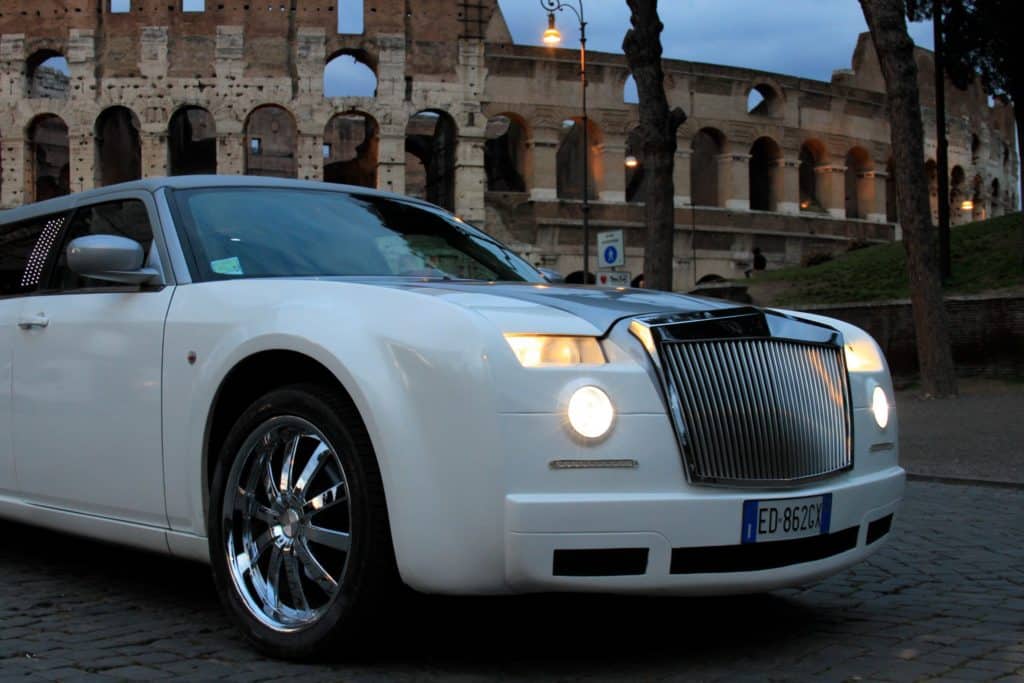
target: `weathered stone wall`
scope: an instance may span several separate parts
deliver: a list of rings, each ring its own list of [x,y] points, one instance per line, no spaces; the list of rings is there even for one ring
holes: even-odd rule
[[[1024,296],[963,296],[947,297],[946,305],[955,362],[960,373],[991,371],[1019,374],[1024,371]],[[915,329],[909,300],[871,303],[808,307],[803,310],[840,319],[867,330],[881,346],[894,373],[903,376],[914,375],[918,370]]]
[[[114,160],[98,123],[110,107],[126,107],[137,133],[117,129],[143,177],[202,170],[355,182],[434,198],[473,222],[484,223],[535,261],[568,272],[581,267],[580,186],[583,159],[588,157],[594,229],[627,229],[627,270],[642,271],[642,156],[630,140],[638,119],[637,106],[623,101],[628,69],[621,54],[589,53],[590,150],[584,155],[579,133],[579,81],[577,52],[514,45],[495,0],[277,0],[267,3],[207,0],[203,12],[183,12],[181,0],[131,0],[130,12],[112,13],[109,0],[4,0],[0,5],[0,208],[16,206],[56,191],[83,191],[127,172],[101,168]],[[754,245],[766,251],[771,266],[797,262],[810,252],[843,249],[851,239],[889,240],[899,236],[889,175],[889,135],[881,80],[869,39],[861,37],[849,68],[836,73],[831,84],[747,69],[671,60],[666,61],[668,98],[691,116],[680,132],[676,169],[676,286],[683,289],[707,274],[736,277],[746,268]],[[978,87],[950,94],[951,162],[962,178],[956,198],[976,198],[974,214],[954,211],[955,223],[1016,207],[1018,164],[1009,107],[989,107]],[[377,89],[372,96],[324,97],[324,66],[338,55],[350,55],[373,71]],[[68,59],[67,87],[43,73],[50,87],[32,90],[43,59],[59,55]],[[338,14],[362,8],[363,32],[338,33]],[[930,53],[918,52],[927,119],[931,115]],[[41,146],[49,159],[67,158],[63,172],[39,164]],[[52,150],[59,121],[68,128],[63,153]],[[750,90],[761,92],[764,102],[748,111]],[[194,139],[191,125],[202,119],[204,140]],[[638,156],[638,169],[625,169],[626,155]]]

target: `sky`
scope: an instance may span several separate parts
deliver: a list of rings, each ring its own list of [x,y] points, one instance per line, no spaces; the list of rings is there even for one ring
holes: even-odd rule
[[[830,80],[833,69],[850,68],[852,54],[859,34],[867,29],[858,0],[660,0],[659,13],[665,28],[662,37],[664,57],[749,68],[826,81]],[[622,39],[629,26],[629,11],[625,0],[583,0],[588,27],[588,48],[621,54]],[[546,26],[546,15],[538,0],[498,0],[516,43],[541,45],[540,38]],[[564,38],[563,47],[579,48],[578,22],[570,10],[555,14]],[[932,49],[931,23],[920,22],[909,25],[911,36],[918,45]]]

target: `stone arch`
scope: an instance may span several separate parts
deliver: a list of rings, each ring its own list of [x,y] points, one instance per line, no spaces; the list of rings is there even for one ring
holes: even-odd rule
[[[100,187],[140,179],[142,175],[140,128],[139,118],[129,109],[120,105],[109,107],[101,112],[95,123],[95,136],[96,156],[95,177],[96,185]]]
[[[524,119],[516,113],[502,113],[488,119],[485,131],[485,169],[487,180],[487,190],[501,192],[526,192],[525,176],[528,164],[527,127]]]
[[[719,175],[719,157],[725,150],[726,138],[723,132],[715,128],[706,127],[699,130],[694,136],[691,143],[691,167],[692,205],[721,206]]]
[[[26,83],[26,92],[29,98],[67,99],[70,94],[70,68],[65,55],[55,49],[41,49],[32,54],[26,61],[25,67]]]
[[[959,224],[962,220],[964,215],[962,204],[966,197],[966,178],[964,170],[961,166],[957,165],[951,169],[949,195],[951,223]]]
[[[759,137],[750,148],[749,173],[749,197],[751,210],[770,211],[777,211],[782,187],[782,170],[779,165],[782,158],[782,152],[777,142],[769,137]]]
[[[582,199],[584,195],[584,181],[583,164],[587,163],[587,198],[593,200],[599,197],[598,188],[601,173],[599,149],[602,143],[602,132],[592,117],[587,120],[587,138],[585,150],[582,118],[572,118],[562,121],[560,140],[556,158],[557,184],[557,196],[561,199]]]
[[[639,102],[638,86],[633,75],[630,73],[624,81],[623,90],[623,103],[637,105]]]
[[[455,210],[455,163],[458,140],[456,124],[451,115],[442,110],[424,110],[412,116],[406,127],[406,193],[417,196],[449,210]]]
[[[971,134],[971,164],[975,166],[979,164],[981,149],[981,140],[977,134]]]
[[[991,213],[993,217],[1002,214],[1001,208],[1000,187],[998,178],[993,178],[990,188],[990,197]]]
[[[799,151],[799,180],[800,210],[819,213],[825,213],[820,178],[817,168],[825,163],[827,156],[825,145],[819,140],[815,139],[809,139],[802,144]]]
[[[294,117],[286,108],[271,104],[255,108],[248,116],[244,125],[245,151],[245,174],[252,175],[291,178],[297,177],[297,129]]]
[[[771,116],[777,114],[781,106],[781,96],[775,87],[766,83],[758,83],[749,89],[747,95],[746,109],[748,114],[756,116]]]
[[[928,186],[930,210],[932,218],[933,225],[937,225],[939,221],[938,216],[938,175],[937,164],[934,159],[928,159],[925,164],[925,173]]]
[[[367,52],[359,50],[341,50],[330,57],[325,64],[323,82],[323,93],[326,98],[341,97],[375,97],[378,84],[378,79],[374,65]]]
[[[986,201],[983,178],[980,174],[976,174],[973,179],[971,196],[972,206],[970,217],[973,220],[983,220],[987,218]]]
[[[885,183],[886,191],[886,221],[890,223],[897,223],[899,220],[899,215],[898,188],[895,179],[892,158],[887,161],[886,168],[886,179]]]
[[[642,203],[646,201],[648,189],[648,177],[646,172],[643,142],[639,125],[631,128],[626,138],[626,145],[625,149],[626,159],[632,161],[626,164],[625,173],[625,191],[626,201],[630,203]]]
[[[204,108],[196,106],[184,106],[175,111],[170,120],[168,127],[168,175],[217,174],[217,138],[216,123],[212,114]]]
[[[323,177],[326,182],[354,185],[372,188],[377,187],[377,175],[379,159],[379,126],[376,120],[367,113],[352,111],[334,115],[325,126],[323,141],[323,154],[324,160]]]
[[[870,211],[871,200],[874,195],[873,178],[866,174],[873,169],[869,153],[863,147],[854,146],[847,152],[845,160],[845,201],[846,217],[864,219]]]
[[[70,173],[69,169],[70,151],[68,126],[61,117],[54,114],[42,114],[33,118],[27,126],[25,139],[27,167],[30,171],[26,180],[25,196],[30,201],[41,201],[70,193]]]

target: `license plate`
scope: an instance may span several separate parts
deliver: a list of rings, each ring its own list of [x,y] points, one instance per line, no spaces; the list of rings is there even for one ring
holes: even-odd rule
[[[743,544],[803,538],[829,533],[832,498],[830,493],[819,496],[785,499],[761,500],[748,500],[744,501],[741,537]]]

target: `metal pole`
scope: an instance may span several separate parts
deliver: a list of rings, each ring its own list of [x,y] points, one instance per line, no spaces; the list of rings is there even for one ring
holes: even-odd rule
[[[590,276],[589,263],[589,213],[590,209],[589,200],[589,164],[590,160],[589,127],[587,108],[586,44],[586,23],[583,17],[583,2],[580,0],[580,33],[581,37],[580,62],[583,133],[583,142],[584,154],[582,214],[583,240],[583,283],[588,285]]]
[[[951,275],[949,174],[948,165],[948,146],[946,134],[946,119],[944,90],[945,78],[942,29],[941,28],[941,0],[933,0],[934,69],[937,145],[938,227],[940,247],[940,272],[942,281],[947,282]]]

